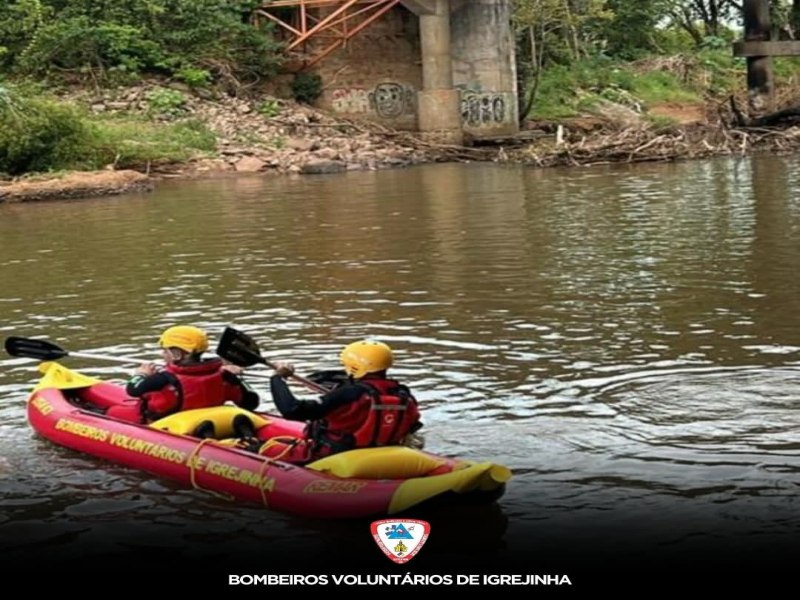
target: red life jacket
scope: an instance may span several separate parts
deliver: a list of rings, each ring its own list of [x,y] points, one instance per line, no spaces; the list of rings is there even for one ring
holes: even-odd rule
[[[393,380],[370,379],[358,381],[358,385],[368,388],[358,400],[337,408],[330,412],[324,420],[313,423],[310,432],[321,454],[328,454],[356,448],[395,445],[399,444],[406,435],[419,427],[419,412],[417,404],[407,387]]]
[[[162,417],[175,412],[222,405],[226,399],[226,386],[223,379],[222,360],[215,359],[206,361],[195,365],[183,366],[172,364],[167,365],[165,371],[169,376],[172,384],[158,391],[145,394],[143,398],[146,409],[146,416],[150,419]]]

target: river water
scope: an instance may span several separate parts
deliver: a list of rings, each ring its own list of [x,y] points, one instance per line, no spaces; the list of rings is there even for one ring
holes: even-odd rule
[[[428,450],[508,465],[515,474],[497,505],[421,514],[432,523],[430,543],[409,566],[400,571],[379,553],[362,522],[314,522],[241,506],[54,446],[34,436],[25,419],[24,400],[37,375],[33,361],[0,356],[0,549],[7,560],[56,568],[73,560],[114,566],[123,573],[133,557],[153,570],[188,564],[215,565],[209,585],[228,573],[313,572],[455,572],[566,573],[586,588],[627,579],[634,573],[713,573],[717,585],[726,571],[769,577],[800,556],[799,352],[800,348],[800,159],[757,159],[543,171],[487,164],[438,166],[315,177],[245,178],[161,183],[155,193],[71,202],[0,206],[0,334],[47,338],[70,350],[155,358],[158,333],[174,323],[194,323],[216,335],[229,324],[254,334],[268,359],[292,359],[299,374],[335,366],[340,347],[362,337],[377,337],[395,348],[395,376],[410,384],[422,405]],[[123,379],[131,372],[123,365],[67,358],[66,363],[103,377]]]

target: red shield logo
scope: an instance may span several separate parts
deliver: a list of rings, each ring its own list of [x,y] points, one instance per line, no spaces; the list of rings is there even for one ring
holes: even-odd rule
[[[386,519],[375,521],[371,524],[371,531],[373,538],[378,546],[391,561],[400,564],[408,562],[419,552],[429,537],[431,528],[430,524],[426,521],[411,519],[398,520]]]

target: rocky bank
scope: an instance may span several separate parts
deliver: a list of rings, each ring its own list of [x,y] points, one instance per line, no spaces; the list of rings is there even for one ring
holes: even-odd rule
[[[91,114],[112,116],[144,115],[153,120],[167,122],[183,119],[201,120],[217,137],[216,153],[194,156],[184,162],[137,165],[137,171],[115,171],[111,165],[100,173],[78,173],[63,177],[0,182],[0,202],[84,197],[147,189],[157,177],[194,177],[230,173],[319,174],[401,167],[433,162],[458,161],[488,161],[516,163],[540,167],[555,166],[581,166],[626,162],[669,161],[725,155],[742,155],[761,152],[782,153],[800,150],[800,128],[794,121],[774,127],[734,127],[719,108],[700,105],[653,107],[647,112],[609,103],[588,116],[556,122],[530,122],[516,139],[497,140],[491,145],[457,147],[440,144],[409,132],[396,131],[371,122],[346,119],[294,102],[271,97],[241,98],[202,90],[195,92],[180,84],[156,82],[127,89],[96,91],[82,89],[62,93],[65,100],[82,104]],[[671,123],[658,125],[651,117],[667,107]],[[168,105],[153,101],[160,96],[169,99]]]

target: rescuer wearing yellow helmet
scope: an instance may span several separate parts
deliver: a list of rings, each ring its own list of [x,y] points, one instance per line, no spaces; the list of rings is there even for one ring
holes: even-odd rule
[[[218,358],[203,359],[202,354],[208,349],[209,341],[205,330],[192,326],[180,325],[167,328],[158,339],[166,365],[162,370],[152,363],[145,363],[139,366],[126,387],[127,394],[139,400],[109,408],[107,414],[124,420],[145,423],[179,411],[222,405],[229,400],[248,410],[253,410],[259,405],[259,397],[237,376],[242,373],[240,368],[225,364]]]
[[[303,462],[350,449],[379,446],[400,445],[406,437],[422,426],[417,402],[407,387],[387,377],[387,371],[393,364],[392,349],[384,343],[372,340],[362,340],[347,345],[339,356],[345,372],[331,378],[339,385],[321,397],[320,401],[297,400],[288,388],[285,378],[294,374],[290,364],[279,363],[270,383],[273,399],[282,416],[288,419],[307,422],[305,443],[288,447],[274,445],[269,451],[270,456],[280,455],[284,460]]]

